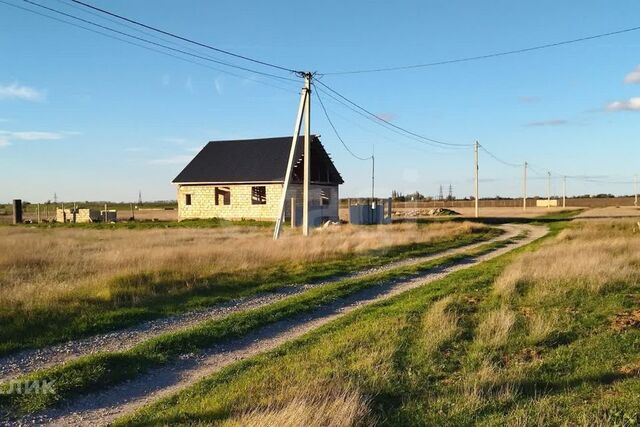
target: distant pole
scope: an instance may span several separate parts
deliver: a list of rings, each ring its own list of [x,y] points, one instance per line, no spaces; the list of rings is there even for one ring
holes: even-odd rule
[[[479,168],[478,161],[478,156],[479,144],[476,140],[474,147],[474,176],[475,198],[475,218],[479,217],[479,179],[478,172]]]
[[[527,170],[528,164],[525,160],[524,164],[523,177],[523,211],[526,211],[527,205]]]
[[[638,206],[638,176],[637,173],[634,177],[634,189],[635,195],[634,206]]]
[[[372,154],[371,158],[372,162],[372,199],[375,198],[375,156]]]
[[[551,172],[548,172],[547,189],[547,208],[550,208],[550,202],[551,184]]]
[[[563,176],[563,208],[567,207],[566,206],[566,176]]]
[[[107,203],[105,203],[104,206],[104,221],[106,224],[107,220]]]
[[[305,121],[304,144],[304,152],[303,193],[303,236],[309,236],[309,219],[310,187],[310,154],[311,132],[311,120],[310,116],[311,102],[311,83],[312,73],[305,73],[305,89],[308,96],[306,97],[304,107]]]
[[[37,207],[37,223],[39,224],[41,222],[40,205],[38,202]]]
[[[131,203],[130,206],[131,212],[131,216],[132,220],[135,220],[135,216],[133,203]]]

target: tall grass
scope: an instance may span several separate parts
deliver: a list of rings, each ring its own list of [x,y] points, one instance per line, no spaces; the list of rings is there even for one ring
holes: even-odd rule
[[[217,229],[115,230],[37,229],[5,227],[0,230],[0,310],[9,308],[27,311],[31,308],[59,304],[83,298],[111,301],[118,290],[118,278],[137,279],[142,284],[180,281],[179,286],[188,287],[203,279],[221,272],[240,276],[278,265],[300,265],[358,254],[404,244],[437,242],[470,233],[481,227],[468,223],[443,223],[420,228],[409,224],[381,227],[362,227],[344,226],[316,231],[309,240],[289,232],[276,243],[271,239],[270,230],[253,228],[232,227]]]
[[[554,238],[533,244],[534,251],[522,250],[451,275],[379,305],[362,309],[271,353],[242,362],[132,416],[120,421],[119,425],[202,424],[224,420],[238,421],[242,414],[271,414],[287,408],[290,402],[307,401],[306,387],[322,390],[323,384],[336,384],[337,389],[354,390],[370,399],[367,406],[373,420],[383,425],[594,425],[640,426],[640,383],[638,354],[640,333],[636,323],[612,324],[618,317],[637,309],[640,286],[639,231],[633,232],[635,224],[622,222],[591,222],[574,225]]]

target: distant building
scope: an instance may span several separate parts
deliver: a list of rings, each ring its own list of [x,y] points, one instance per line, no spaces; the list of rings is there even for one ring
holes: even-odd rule
[[[292,137],[244,140],[214,141],[208,143],[173,181],[177,186],[177,194],[179,219],[209,218],[275,220],[278,214],[291,145]],[[339,198],[338,186],[344,182],[317,136],[313,135],[311,141],[310,223],[315,226],[327,220],[338,220]],[[296,207],[295,220],[299,225],[302,217],[303,147],[303,137],[299,137],[295,154],[292,178],[285,204],[285,218],[290,219],[292,199]]]

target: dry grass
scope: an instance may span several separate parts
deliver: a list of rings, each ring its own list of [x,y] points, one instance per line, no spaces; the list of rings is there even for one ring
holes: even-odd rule
[[[370,412],[367,401],[356,391],[344,391],[331,394],[319,392],[311,393],[303,397],[297,397],[283,405],[270,404],[262,408],[258,408],[248,411],[223,422],[220,426],[229,427],[269,427],[273,426],[288,427],[308,426],[313,427],[347,427],[359,425],[372,425],[374,421],[370,420]]]
[[[114,278],[145,274],[152,278],[163,277],[179,280],[187,287],[217,273],[244,274],[286,263],[303,264],[359,254],[371,250],[418,242],[422,243],[442,241],[472,232],[480,226],[469,223],[442,223],[420,228],[410,224],[376,227],[362,227],[344,226],[315,231],[311,239],[289,233],[277,242],[272,241],[270,229],[234,227],[211,229],[92,230],[63,228],[45,229],[18,227],[0,227],[0,310],[8,307],[26,309],[81,297],[95,298],[107,301],[112,298],[109,282]]]
[[[435,303],[424,315],[422,321],[422,329],[421,342],[423,351],[428,354],[432,354],[439,349],[442,345],[453,337],[458,330],[459,315],[449,310],[452,303],[452,297],[445,297]]]
[[[617,283],[637,282],[640,278],[640,234],[634,221],[621,221],[596,221],[582,222],[575,228],[563,231],[556,239],[537,251],[525,254],[508,267],[496,282],[496,292],[505,297],[520,293],[530,284],[536,285],[529,291],[537,294],[536,299],[552,296],[558,296],[576,288],[590,292],[598,292]]]
[[[516,320],[516,315],[511,309],[506,306],[501,306],[500,308],[493,310],[487,314],[478,326],[477,331],[476,341],[480,346],[489,347],[498,347],[504,344],[507,340],[514,327]]]

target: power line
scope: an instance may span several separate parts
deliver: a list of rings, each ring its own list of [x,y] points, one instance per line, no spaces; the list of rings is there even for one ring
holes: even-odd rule
[[[326,118],[333,130],[336,136],[342,144],[347,151],[355,158],[362,161],[371,160],[373,156],[366,157],[361,157],[357,155],[349,148],[340,135],[337,130],[329,116],[321,97],[320,96],[318,91],[315,91],[316,96],[321,106]],[[315,84],[314,87],[315,89]]]
[[[134,46],[150,51],[171,57],[178,60],[196,65],[222,73],[242,79],[246,79],[248,77],[218,68],[164,51],[129,40],[122,38],[100,31],[69,21],[62,19],[24,7],[1,0],[0,3],[1,3],[11,7],[37,15],[51,20],[85,30],[92,33],[96,34]],[[291,93],[295,93],[294,91],[262,80],[253,80],[257,83]]]
[[[271,63],[259,60],[235,53],[187,38],[143,23],[92,5],[78,0],[70,0],[75,3],[85,7],[139,26],[183,41],[221,53],[258,64],[289,72],[300,75],[301,71],[285,67]]]
[[[210,57],[192,53],[182,49],[172,47],[162,43],[152,41],[145,38],[134,35],[80,17],[35,2],[30,0],[21,0],[24,2],[29,4],[55,13],[114,33],[140,41],[175,52],[207,61],[261,75],[282,80],[298,81],[294,79],[260,71],[214,59]]]
[[[523,166],[522,164],[517,164],[513,163],[503,160],[494,154],[481,144],[479,144],[480,149],[481,149],[487,154],[495,160],[504,165],[511,167],[515,167],[519,168]]]
[[[523,53],[550,48],[602,38],[613,36],[640,30],[640,26],[629,28],[563,41],[539,45],[531,47],[492,53],[475,56],[459,58],[428,63],[399,66],[383,67],[367,69],[353,70],[323,73],[322,75],[342,75],[384,72],[397,71],[424,68],[444,65],[456,63],[467,62]]]
[[[321,85],[328,90],[351,105],[365,113],[377,121],[382,122],[400,131],[413,136],[421,140],[444,146],[451,148],[463,148],[472,146],[474,144],[463,144],[446,142],[423,136],[392,123],[366,109],[333,89],[320,80],[315,80]]]

